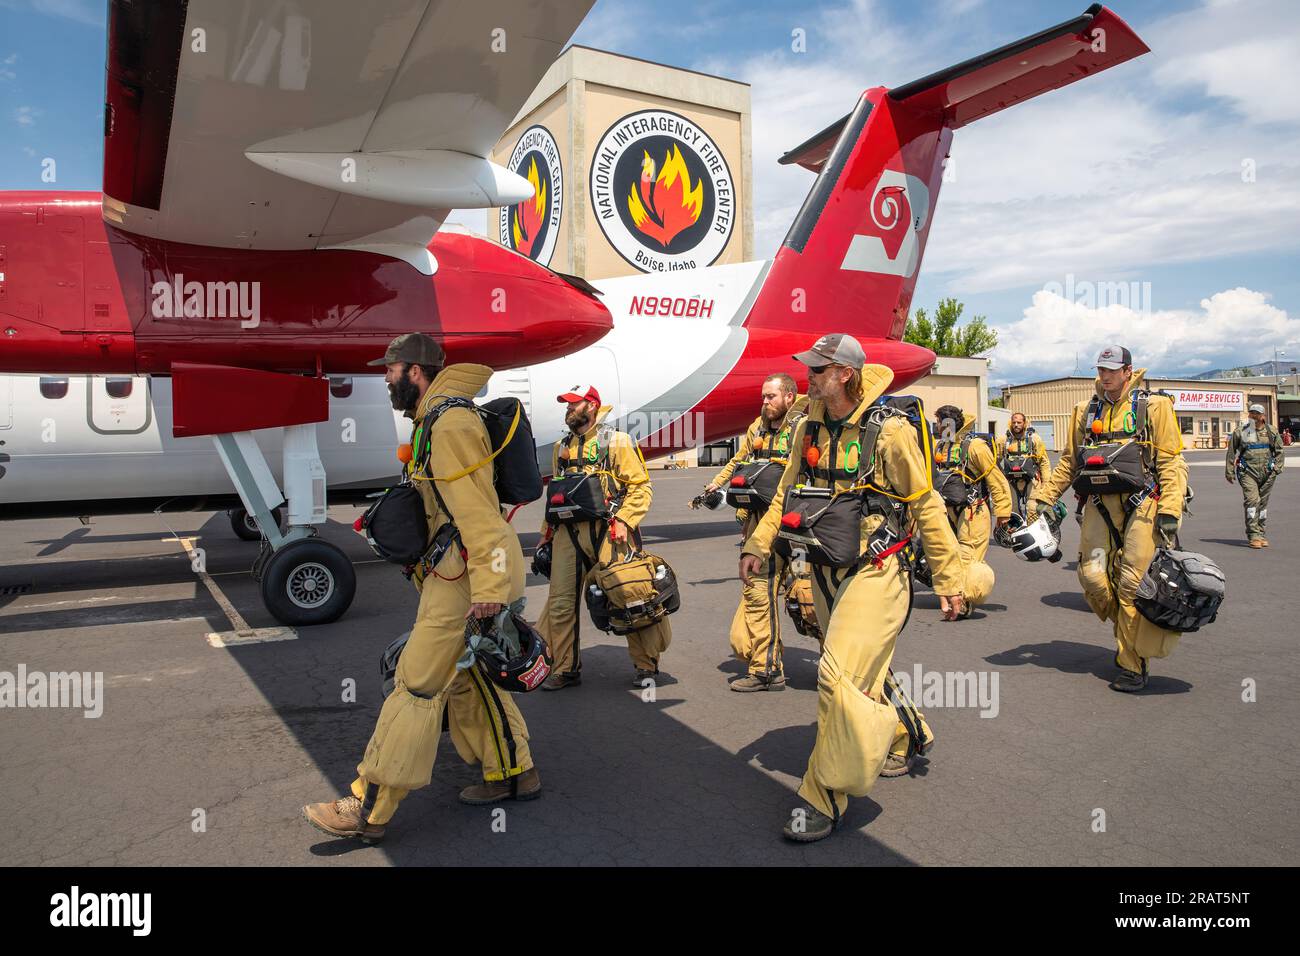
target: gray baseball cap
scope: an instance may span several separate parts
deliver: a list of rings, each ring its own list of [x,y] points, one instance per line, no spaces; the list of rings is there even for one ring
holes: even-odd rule
[[[810,349],[792,356],[796,360],[807,366],[816,368],[831,364],[838,364],[861,371],[865,363],[865,353],[859,342],[851,335],[839,333],[821,336]]]
[[[1100,352],[1096,361],[1096,367],[1114,370],[1123,368],[1132,364],[1131,352],[1126,348],[1116,345],[1109,345]]]
[[[1264,414],[1266,413],[1263,405],[1257,403],[1249,406],[1249,412],[1253,413]]]
[[[433,338],[422,333],[407,333],[398,336],[393,340],[382,358],[368,362],[367,366],[384,366],[395,363],[403,363],[418,364],[425,367],[442,367],[445,363],[445,353],[440,344]]]

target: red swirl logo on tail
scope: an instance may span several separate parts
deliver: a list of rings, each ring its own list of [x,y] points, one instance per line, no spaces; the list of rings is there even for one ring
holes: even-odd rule
[[[911,226],[912,214],[905,187],[897,185],[888,185],[880,187],[873,197],[870,211],[873,224],[890,260],[895,260]]]

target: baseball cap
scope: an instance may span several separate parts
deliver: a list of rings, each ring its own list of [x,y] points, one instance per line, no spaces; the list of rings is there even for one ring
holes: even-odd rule
[[[433,338],[422,333],[405,333],[393,339],[383,357],[366,363],[370,366],[383,366],[395,363],[409,363],[429,367],[442,367],[445,363],[445,353],[440,344]]]
[[[1119,369],[1132,364],[1131,352],[1126,348],[1115,345],[1109,345],[1100,352],[1095,364],[1098,368]]]
[[[1256,403],[1249,406],[1249,412],[1261,414],[1265,414],[1265,410],[1264,405]]]
[[[843,365],[860,371],[865,363],[865,354],[859,342],[851,335],[839,333],[821,336],[810,349],[792,356],[796,360],[807,366],[816,368],[831,364]]]
[[[599,393],[593,385],[576,385],[571,390],[558,396],[556,401],[564,403],[583,401],[593,401],[598,407],[601,403]]]

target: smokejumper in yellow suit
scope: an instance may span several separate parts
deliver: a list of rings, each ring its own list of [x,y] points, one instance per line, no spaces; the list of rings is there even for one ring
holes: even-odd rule
[[[649,477],[638,446],[630,436],[603,423],[613,407],[601,405],[596,388],[587,385],[558,397],[570,406],[565,418],[571,432],[554,446],[552,466],[553,477],[595,473],[601,480],[612,511],[611,519],[552,524],[543,519],[542,536],[553,543],[549,595],[536,626],[551,649],[553,674],[541,686],[548,691],[579,684],[581,665],[580,628],[585,609],[584,588],[593,569],[640,541],[639,529],[653,499]],[[658,673],[659,658],[671,643],[671,627],[666,617],[658,623],[626,635],[637,686]]]
[[[733,616],[730,629],[730,643],[734,655],[748,665],[748,675],[728,684],[731,690],[739,692],[775,691],[784,690],[783,651],[780,630],[780,585],[787,572],[787,562],[774,555],[742,588],[741,600]],[[746,431],[737,454],[725,465],[706,487],[706,491],[726,488],[736,469],[755,462],[768,460],[772,469],[782,468],[789,460],[793,430],[806,411],[808,399],[799,397],[794,379],[787,375],[773,375],[764,382],[764,408]],[[749,539],[763,513],[738,508],[743,539]]]
[[[1141,615],[1134,603],[1138,587],[1161,543],[1172,546],[1183,512],[1187,472],[1176,415],[1170,397],[1152,394],[1148,400],[1144,448],[1151,466],[1149,479],[1158,483],[1158,494],[1147,495],[1134,509],[1130,495],[1116,494],[1088,497],[1083,515],[1077,573],[1087,601],[1099,618],[1111,621],[1118,650],[1115,660],[1121,672],[1109,687],[1122,692],[1138,692],[1147,686],[1147,660],[1170,655],[1182,634],[1160,628]],[[1052,506],[1070,486],[1080,471],[1080,450],[1084,445],[1090,405],[1097,401],[1097,428],[1089,430],[1107,440],[1123,439],[1133,406],[1132,392],[1140,387],[1147,370],[1132,370],[1129,350],[1109,345],[1099,356],[1095,398],[1078,403],[1073,411],[1065,450],[1048,484],[1035,496],[1035,512]],[[1103,507],[1122,543],[1118,546],[1098,506]]]
[[[442,412],[425,438],[429,450],[426,460],[409,463],[423,501],[431,538],[448,520],[455,523],[464,552],[452,545],[433,568],[418,568],[412,579],[421,593],[416,620],[396,668],[394,691],[385,700],[351,788],[352,797],[304,808],[308,820],[324,832],[376,842],[407,792],[429,785],[447,709],[452,742],[465,762],[481,764],[485,783],[467,788],[460,795],[463,802],[481,804],[504,799],[530,799],[540,794],[540,781],[530,754],[528,729],[511,695],[501,691],[474,667],[459,671],[455,665],[466,649],[465,633],[467,617],[489,617],[524,595],[525,570],[519,539],[505,519],[493,484],[492,447],[485,427],[474,410],[455,406]],[[415,409],[416,432],[422,428],[425,415],[447,397],[473,398],[489,380],[493,369],[477,364],[455,364],[437,371]]]
[[[1043,440],[1032,426],[1028,426],[1025,416],[1018,412],[1012,414],[1009,427],[1004,437],[1000,440],[995,437],[994,453],[1000,469],[1008,481],[1013,499],[1013,509],[1023,517],[1027,516],[1029,503],[1038,490],[1049,482],[1052,470],[1049,456]]]
[[[826,634],[819,663],[817,739],[798,793],[809,805],[796,811],[782,832],[789,839],[807,843],[827,837],[841,823],[850,797],[868,794],[892,753],[906,752],[907,733],[894,707],[884,702],[884,688],[895,645],[910,610],[909,574],[897,548],[906,540],[906,524],[914,523],[921,535],[946,620],[961,612],[962,569],[956,542],[941,502],[931,489],[931,462],[922,450],[914,427],[901,415],[884,415],[874,445],[865,440],[872,402],[886,390],[894,375],[886,366],[866,365],[862,347],[849,335],[833,334],[820,338],[811,349],[794,357],[809,366],[809,413],[793,434],[793,452],[774,500],[744,547],[739,570],[743,580],[755,572],[770,555],[782,529],[785,492],[799,484],[847,493],[862,489],[873,506],[866,518],[857,510],[859,564],[846,570],[814,564],[814,598]],[[881,503],[890,510],[905,507],[910,523],[896,513],[892,521],[873,509]],[[881,533],[896,527],[899,542],[884,549]],[[920,732],[927,741],[933,736],[922,722]]]
[[[997,466],[993,451],[981,437],[966,438],[975,424],[975,418],[948,404],[936,411],[940,426],[938,436],[952,436],[936,440],[936,465],[940,470],[957,471],[970,491],[970,497],[965,505],[947,504],[947,514],[958,541],[965,578],[965,616],[989,598],[995,583],[994,571],[985,561],[992,531],[990,516],[1000,526],[1008,520],[1012,511],[1011,487]]]

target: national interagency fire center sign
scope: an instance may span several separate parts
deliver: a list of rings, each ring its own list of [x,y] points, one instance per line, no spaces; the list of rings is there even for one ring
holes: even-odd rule
[[[656,108],[626,115],[607,130],[595,147],[590,165],[590,196],[597,223],[616,252],[642,272],[661,272],[707,267],[717,259],[729,241],[736,217],[735,187],[724,154],[704,130],[684,116]]]
[[[749,86],[742,82],[581,46],[571,46],[554,62],[490,153],[489,159],[531,183],[534,194],[529,200],[491,213],[486,225],[490,238],[560,273],[594,281],[638,274],[666,275],[711,266],[754,260],[751,189],[752,141]]]
[[[519,139],[507,163],[507,168],[526,179],[534,186],[534,197],[513,206],[502,207],[499,216],[499,241],[504,245],[544,265],[549,264],[559,238],[563,199],[563,175],[559,149],[553,136],[545,126],[535,125],[525,130]]]

